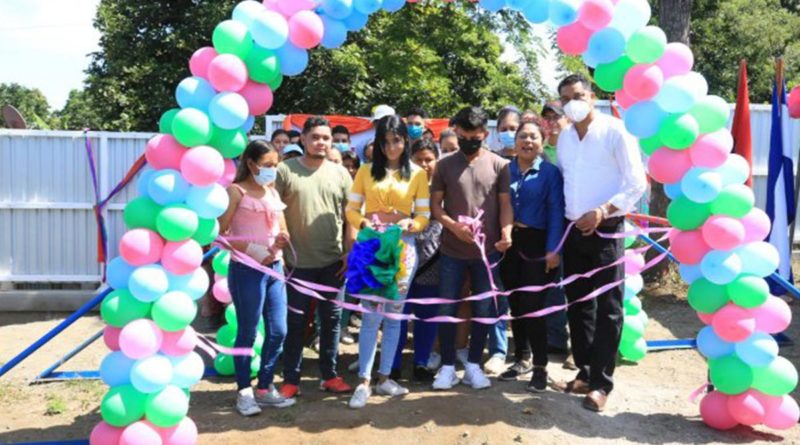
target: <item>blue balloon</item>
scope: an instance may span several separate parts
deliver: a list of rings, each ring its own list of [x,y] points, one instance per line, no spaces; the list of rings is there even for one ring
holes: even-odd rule
[[[692,201],[699,203],[707,203],[713,201],[719,194],[722,189],[722,181],[719,175],[713,171],[707,169],[694,167],[685,174],[680,183],[681,191],[686,197]]]
[[[347,38],[347,28],[343,22],[323,16],[322,18],[324,27],[324,32],[321,40],[321,44],[324,48],[333,49],[337,48],[344,44]]]
[[[140,196],[144,196],[149,197],[148,188],[149,182],[152,175],[157,171],[152,168],[148,166],[143,169],[138,176],[136,183],[137,192]]]
[[[382,4],[382,0],[353,0],[353,8],[362,14],[367,15],[371,14],[377,11],[381,8]]]
[[[139,267],[131,274],[128,283],[128,287],[132,295],[141,302],[154,302],[169,290],[169,281],[166,272],[160,265],[154,264]]]
[[[205,370],[205,366],[202,358],[195,351],[183,356],[170,356],[168,357],[172,365],[173,373],[171,384],[180,388],[188,388],[198,383],[203,376]]]
[[[184,78],[176,88],[175,96],[178,104],[181,108],[195,108],[205,112],[208,108],[209,104],[216,94],[216,91],[207,80],[197,76]]]
[[[763,332],[756,332],[743,341],[735,344],[735,352],[740,359],[752,367],[766,367],[778,356],[779,348],[778,344],[772,336]]]
[[[232,15],[233,19],[244,24],[249,28],[257,15],[265,9],[263,4],[259,2],[251,0],[246,0],[239,3],[234,9]]]
[[[253,128],[255,124],[255,117],[251,115],[250,115],[244,124],[241,128],[241,130],[245,133],[249,133]]]
[[[365,27],[368,21],[368,16],[359,12],[354,10],[348,17],[344,19],[344,22],[347,27],[348,31],[357,31]]]
[[[582,54],[583,61],[585,65],[592,68],[596,68],[599,63],[595,56],[587,51]]]
[[[713,170],[718,173],[724,186],[735,184],[744,184],[750,175],[750,167],[747,161],[741,155],[730,155],[724,164]]]
[[[158,171],[151,175],[148,185],[148,194],[152,200],[161,205],[167,205],[182,202],[188,194],[190,185],[177,170],[166,169]]]
[[[647,25],[651,16],[651,9],[647,0],[620,0],[615,7],[612,22],[608,25],[618,29],[623,33],[627,40],[634,32]]]
[[[545,22],[550,18],[549,5],[549,0],[530,0],[527,5],[522,11],[526,19],[530,22],[536,24],[540,24]]]
[[[705,326],[698,334],[697,339],[697,346],[700,353],[708,359],[715,359],[729,355],[734,352],[734,344],[721,339],[714,331],[713,327],[709,326]]]
[[[353,9],[353,0],[323,0],[320,6],[324,16],[327,16],[333,19],[340,20],[344,19],[352,13]]]
[[[742,271],[742,260],[736,253],[732,251],[712,250],[704,256],[700,264],[701,270],[705,278],[715,284],[722,285],[728,284],[736,278]]]
[[[406,0],[384,0],[382,8],[388,12],[394,12],[398,11],[404,7],[406,3]]]
[[[642,290],[644,286],[643,277],[639,274],[634,275],[630,275],[625,278],[624,285],[624,298],[628,299],[638,295]]]
[[[275,50],[287,43],[289,33],[287,20],[277,12],[262,12],[254,18],[250,26],[250,32],[253,39],[257,44],[267,49]]]
[[[588,43],[588,47],[586,52],[590,54],[592,59],[600,63],[610,63],[618,59],[624,53],[626,46],[626,38],[620,31],[612,27],[606,27],[594,33]]]
[[[162,390],[171,382],[173,375],[172,364],[168,358],[162,355],[154,355],[137,361],[131,367],[130,378],[131,384],[137,391],[148,394],[154,393]]]
[[[128,287],[129,278],[136,268],[135,266],[129,264],[120,256],[119,256],[109,261],[106,272],[108,285],[114,289],[122,289]]]
[[[231,92],[223,92],[216,95],[211,101],[209,105],[209,115],[214,124],[220,128],[228,130],[238,129],[239,127],[243,126],[249,116],[249,107],[247,102],[241,95]]]
[[[665,193],[670,200],[674,200],[678,198],[683,195],[681,189],[681,182],[676,182],[678,183],[664,184],[664,189]]]
[[[579,5],[577,1],[573,0],[552,0],[549,5],[549,17],[550,19],[556,27],[562,27],[574,23],[578,17],[578,9]]]
[[[663,84],[661,89],[658,94],[653,100],[657,102],[662,109],[669,113],[683,113],[687,112],[694,106],[696,99],[694,89],[689,85],[684,76],[676,76],[666,80]]]
[[[309,59],[308,53],[306,50],[296,47],[290,43],[288,43],[276,51],[276,54],[280,62],[281,74],[288,76],[295,76],[301,74],[307,67]]]
[[[506,6],[506,0],[479,0],[479,5],[483,8],[490,12],[497,12]]]
[[[510,8],[518,11],[522,11],[527,8],[528,8],[530,3],[531,3],[531,0],[508,0],[504,3]]]
[[[131,369],[135,361],[129,358],[119,351],[115,351],[107,355],[102,361],[100,367],[100,378],[105,384],[111,387],[129,384]]]
[[[653,101],[642,101],[634,104],[624,113],[624,120],[626,128],[632,135],[638,138],[643,139],[651,137],[657,134],[663,120],[668,115]]]
[[[196,186],[192,186],[186,198],[186,202],[189,207],[197,213],[200,218],[213,219],[220,217],[226,211],[229,201],[227,192],[220,184],[213,184],[212,185],[203,187]]]
[[[691,265],[681,264],[679,267],[679,273],[682,279],[688,284],[690,284],[699,279],[703,277],[702,272],[699,265]]]
[[[190,296],[194,300],[200,300],[207,291],[210,284],[210,280],[206,270],[199,268],[190,274],[180,275],[168,273],[168,291],[180,291]]]
[[[752,242],[737,248],[735,251],[740,257],[746,259],[743,265],[742,272],[745,273],[755,275],[762,278],[770,275],[777,270],[780,262],[780,257],[776,248],[772,245],[766,242]]]

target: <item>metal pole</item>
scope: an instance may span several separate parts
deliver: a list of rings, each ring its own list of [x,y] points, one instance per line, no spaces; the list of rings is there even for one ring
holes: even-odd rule
[[[65,363],[92,344],[103,335],[105,329],[101,328],[98,332],[69,352],[62,357],[41,373],[39,375],[35,380],[45,379],[56,369]]]

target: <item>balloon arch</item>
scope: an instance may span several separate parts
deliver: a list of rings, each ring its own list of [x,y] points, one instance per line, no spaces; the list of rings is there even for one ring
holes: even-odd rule
[[[138,181],[139,196],[129,203],[123,215],[128,230],[120,240],[120,255],[108,264],[108,283],[114,290],[102,304],[106,343],[112,351],[101,363],[101,377],[111,387],[101,403],[102,422],[92,431],[91,443],[191,444],[197,440],[197,428],[188,416],[189,390],[204,374],[203,360],[193,351],[199,340],[189,325],[196,314],[196,302],[211,284],[201,266],[202,248],[218,237],[218,218],[229,204],[225,187],[233,179],[233,159],[242,153],[256,116],[266,114],[284,77],[302,74],[308,63],[308,50],[318,46],[335,49],[344,43],[348,33],[364,28],[370,15],[382,9],[393,13],[405,6],[406,0],[247,0],[236,5],[231,18],[217,25],[212,36],[213,47],[199,48],[188,61],[192,76],[181,80],[176,89],[177,108],[166,111],[160,121],[160,133],[147,143],[146,157],[151,168]],[[661,28],[647,25],[652,14],[647,0],[479,0],[479,5],[493,13],[503,8],[517,9],[533,24],[549,22],[557,29],[557,44],[566,54],[579,55],[594,71],[594,81],[604,91],[613,92],[624,113],[625,126],[640,142],[652,178],[663,183],[671,202],[667,216],[673,227],[671,249],[682,264],[682,275],[689,284],[689,302],[706,325],[697,336],[699,350],[709,360],[710,380],[716,390],[706,395],[699,408],[705,423],[719,429],[762,423],[776,429],[796,426],[799,407],[789,395],[797,383],[797,373],[790,361],[778,356],[778,346],[770,335],[788,327],[792,313],[783,301],[770,295],[764,278],[776,270],[779,260],[776,250],[763,241],[771,229],[768,217],[754,206],[754,192],[744,184],[750,172],[747,162],[731,152],[733,140],[726,126],[730,110],[725,100],[709,94],[704,76],[694,71],[692,50],[680,43],[669,43]],[[215,260],[215,270],[225,272],[224,256]],[[214,291],[224,293],[224,284]]]

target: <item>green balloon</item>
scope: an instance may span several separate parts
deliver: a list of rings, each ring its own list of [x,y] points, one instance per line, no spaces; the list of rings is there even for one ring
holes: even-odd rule
[[[624,238],[624,246],[626,249],[629,248],[634,245],[636,241],[636,237],[635,236],[632,236]]]
[[[284,77],[281,73],[277,73],[279,74],[272,80],[268,82],[267,83],[267,84],[271,89],[273,92],[277,90],[282,84],[284,79]]]
[[[145,196],[140,196],[129,202],[125,207],[123,214],[124,221],[128,229],[144,228],[156,231],[156,222],[157,216],[162,209],[160,205]]]
[[[120,427],[124,427],[140,420],[145,413],[146,395],[137,391],[132,385],[122,385],[110,388],[108,392],[101,402],[100,409],[103,420],[111,426]]]
[[[220,328],[217,332],[216,337],[216,342],[220,345],[227,347],[233,347],[236,337],[237,333],[237,329],[236,325],[230,324],[226,324]]]
[[[224,158],[229,159],[238,158],[244,151],[248,143],[247,135],[243,131],[235,130],[227,130],[216,128],[209,145],[217,149]]]
[[[680,196],[669,204],[667,211],[667,218],[674,228],[685,231],[689,230],[693,230],[704,224],[707,219],[711,214],[710,205],[707,203],[697,203],[690,200],[684,196]]]
[[[218,24],[214,30],[212,36],[212,42],[214,47],[219,54],[233,54],[243,59],[250,53],[254,45],[247,26],[239,22],[232,20],[227,20]]]
[[[798,373],[796,369],[788,359],[778,356],[767,367],[754,367],[753,370],[754,375],[753,388],[765,394],[773,396],[783,396],[793,391],[797,385],[798,381]]]
[[[642,311],[642,304],[641,300],[637,297],[633,297],[624,301],[625,317],[631,316],[635,316]]]
[[[257,355],[252,358],[251,363],[251,377],[256,377],[260,369],[261,363],[260,355]]]
[[[116,289],[106,296],[101,305],[100,313],[103,320],[109,325],[120,328],[134,320],[142,318],[148,318],[152,304],[139,301],[132,295],[128,289]]]
[[[259,321],[257,329],[258,329],[258,333],[263,336],[266,334],[265,329],[265,323],[263,318],[259,320]]]
[[[277,56],[274,51],[269,50],[259,46],[255,46],[247,55],[244,61],[248,69],[249,75],[252,80],[256,82],[268,84],[281,76],[280,67],[280,63]]]
[[[232,303],[226,307],[225,312],[225,318],[226,322],[234,328],[234,331],[238,325],[238,321],[236,315],[235,307]]]
[[[197,314],[197,305],[186,292],[178,291],[172,291],[165,294],[153,303],[152,312],[152,317],[155,323],[163,330],[169,332],[175,332],[186,328],[190,324]]]
[[[687,114],[682,114],[678,115],[673,115],[665,119],[662,123],[659,132],[659,137],[667,147],[678,150],[682,150],[690,147],[698,137],[699,133],[699,128],[697,123],[691,115]]]
[[[641,149],[646,155],[651,156],[655,151],[665,145],[658,134],[657,134],[649,138],[639,140],[639,144]]]
[[[146,402],[145,415],[148,421],[157,426],[163,428],[169,428],[177,425],[187,415],[189,407],[189,399],[182,389],[171,385],[158,392],[148,395]]]
[[[206,246],[212,243],[216,239],[219,234],[219,223],[217,219],[210,219],[198,218],[198,226],[197,231],[193,234],[192,238],[202,246]]]
[[[626,55],[634,62],[638,64],[649,64],[654,63],[659,60],[664,53],[667,43],[667,37],[663,30],[656,26],[647,26],[636,31],[628,40],[626,51]]]
[[[159,132],[165,134],[171,134],[172,128],[172,124],[176,115],[180,110],[180,108],[173,108],[163,113],[159,121]]]
[[[619,350],[623,358],[633,362],[637,362],[641,360],[646,356],[647,350],[647,344],[644,338],[641,337],[631,342],[621,342]]]
[[[212,263],[212,267],[216,274],[227,277],[228,276],[230,259],[230,252],[226,250],[222,250],[214,256]]]
[[[199,220],[197,214],[192,209],[185,205],[181,204],[175,204],[164,207],[159,213],[156,218],[156,227],[158,232],[161,236],[169,241],[183,241],[189,239],[196,233],[199,226]]]
[[[741,275],[726,285],[726,291],[731,300],[737,305],[748,309],[757,307],[763,304],[770,295],[769,286],[763,278],[753,275]]]
[[[753,369],[748,365],[739,359],[734,353],[717,359],[709,360],[710,376],[711,382],[717,390],[725,394],[732,395],[740,394],[750,388],[754,380],[754,376]]]
[[[234,374],[234,364],[232,356],[224,354],[218,354],[214,360],[214,367],[218,374],[222,376],[230,376]]]
[[[172,133],[178,142],[187,147],[193,147],[207,144],[211,141],[213,134],[213,126],[207,114],[200,110],[191,108],[185,108],[178,112],[174,117],[172,123]]]
[[[725,286],[715,284],[704,278],[700,278],[695,281],[689,286],[688,293],[688,301],[690,305],[695,311],[706,314],[711,314],[720,309],[728,303],[729,299]]]
[[[719,215],[725,215],[737,218],[741,218],[751,211],[755,203],[755,198],[752,189],[745,185],[741,184],[732,184],[723,188],[715,200],[709,204],[710,211],[714,214]]]
[[[623,326],[621,338],[621,342],[633,342],[642,337],[644,333],[645,327],[640,318],[635,316],[625,316],[623,319]]]
[[[689,112],[696,120],[699,126],[699,131],[703,134],[714,132],[726,127],[730,112],[730,107],[725,100],[717,96],[705,96],[697,100],[694,106]]]
[[[594,73],[594,80],[599,87],[605,91],[612,92],[622,89],[625,76],[627,73],[635,64],[628,56],[624,55],[614,61],[606,64],[598,64]]]

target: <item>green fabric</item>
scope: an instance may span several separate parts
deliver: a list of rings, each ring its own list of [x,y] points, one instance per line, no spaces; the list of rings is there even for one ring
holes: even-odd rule
[[[557,153],[556,146],[550,144],[546,144],[544,147],[544,152],[546,155],[550,163],[555,164],[557,164]]]
[[[378,232],[371,228],[365,228],[360,231],[357,237],[357,242],[363,242],[375,239],[380,240],[380,247],[375,255],[376,263],[367,267],[375,279],[384,286],[379,289],[366,289],[367,294],[382,296],[389,299],[395,300],[399,299],[398,289],[396,276],[400,269],[400,264],[403,247],[401,243],[402,231],[399,226],[393,225],[383,232]]]

